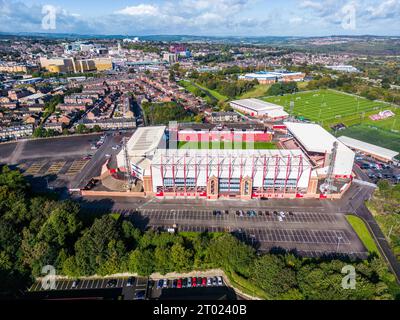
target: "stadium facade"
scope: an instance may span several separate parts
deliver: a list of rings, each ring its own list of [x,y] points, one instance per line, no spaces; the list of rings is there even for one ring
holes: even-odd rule
[[[258,198],[308,198],[327,197],[326,191],[321,188],[330,171],[339,196],[351,184],[354,152],[318,125],[284,122],[285,131],[274,149],[255,149],[250,142],[257,141],[257,138],[247,138],[246,149],[242,149],[242,144],[236,144],[234,139],[226,139],[232,132],[221,130],[219,135],[215,132],[190,130],[177,127],[142,127],[137,129],[128,142],[126,150],[121,150],[117,157],[118,170],[130,173],[143,184],[143,191],[146,196],[200,198],[208,199],[231,198],[247,199]],[[194,137],[195,141],[206,141],[207,145],[195,149],[182,147],[182,142],[190,142],[187,137]],[[230,145],[230,149],[208,149],[208,141],[217,142],[226,141]],[[246,134],[265,138],[264,132],[251,131]],[[334,143],[338,143],[334,153],[333,149]]]

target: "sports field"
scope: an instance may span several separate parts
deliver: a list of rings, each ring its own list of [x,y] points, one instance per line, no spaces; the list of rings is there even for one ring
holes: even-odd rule
[[[331,90],[316,90],[318,91],[299,92],[299,93],[275,97],[265,97],[264,100],[273,103],[284,106],[285,110],[290,113],[291,105],[293,101],[293,115],[300,116],[328,127],[329,126],[338,123],[343,123],[347,125],[357,124],[362,122],[367,121],[369,115],[388,109],[392,110],[394,109],[384,103],[371,101],[362,97],[355,96]]]

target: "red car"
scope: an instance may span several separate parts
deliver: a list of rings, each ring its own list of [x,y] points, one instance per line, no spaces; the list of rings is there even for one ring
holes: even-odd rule
[[[198,278],[194,277],[192,279],[192,287],[196,287],[197,285],[197,279]]]
[[[182,288],[182,279],[178,279],[177,284],[177,288]]]
[[[202,287],[206,287],[207,283],[207,278],[203,277],[205,278],[202,278],[202,282],[201,285]]]

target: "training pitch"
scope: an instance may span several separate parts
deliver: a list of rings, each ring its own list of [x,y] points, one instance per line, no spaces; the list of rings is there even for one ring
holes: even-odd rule
[[[303,92],[281,96],[265,97],[264,100],[275,104],[284,106],[285,110],[293,115],[307,119],[311,121],[320,123],[325,126],[329,126],[338,123],[342,123],[350,125],[367,121],[369,115],[388,109],[393,109],[390,105],[380,102],[372,101],[361,97],[326,89],[322,90]],[[293,101],[293,106],[290,105]]]

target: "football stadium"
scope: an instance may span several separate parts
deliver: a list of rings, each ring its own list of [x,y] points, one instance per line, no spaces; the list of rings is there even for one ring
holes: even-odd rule
[[[269,132],[258,129],[240,130],[225,128],[203,130],[188,128],[183,125],[169,126],[139,127],[118,154],[114,168],[109,163],[106,168],[112,173],[112,177],[126,182],[126,191],[130,192],[134,186],[137,193],[147,197],[178,198],[228,199],[305,198],[339,198],[351,184],[354,152],[320,126],[315,124],[292,122],[284,122],[279,132]],[[199,141],[207,145],[215,141],[234,145],[230,148],[195,148],[178,147],[182,141]],[[273,149],[256,149],[253,144],[262,141],[271,141],[272,137],[277,146]],[[244,150],[242,141],[247,142]]]

